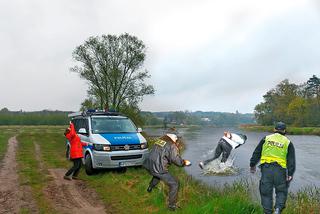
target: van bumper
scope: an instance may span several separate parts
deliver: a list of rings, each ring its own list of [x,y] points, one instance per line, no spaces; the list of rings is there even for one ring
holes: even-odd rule
[[[113,152],[98,151],[92,150],[92,154],[93,168],[101,168],[99,169],[106,168],[118,168],[132,166],[141,166],[147,157],[148,157],[149,152],[148,148],[143,150],[139,150],[121,151],[111,151]]]

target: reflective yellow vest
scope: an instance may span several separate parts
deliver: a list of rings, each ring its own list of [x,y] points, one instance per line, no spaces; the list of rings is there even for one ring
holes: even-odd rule
[[[277,133],[266,136],[265,141],[263,145],[260,162],[261,164],[265,163],[269,163],[276,162],[282,167],[287,169],[287,159],[288,147],[290,143],[290,140],[286,137],[285,136],[278,133]]]

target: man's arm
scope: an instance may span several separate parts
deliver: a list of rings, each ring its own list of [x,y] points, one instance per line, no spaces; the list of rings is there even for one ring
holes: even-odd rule
[[[287,160],[287,164],[288,176],[291,176],[292,177],[295,171],[296,165],[295,155],[295,151],[294,147],[292,143],[290,143],[288,149]]]
[[[178,166],[184,166],[184,161],[179,154],[178,147],[177,149],[176,145],[173,144],[169,146],[171,147],[169,153],[170,162],[171,162]]]
[[[261,157],[262,148],[265,141],[265,136],[259,143],[255,149],[250,160],[250,167],[255,167],[259,161]]]

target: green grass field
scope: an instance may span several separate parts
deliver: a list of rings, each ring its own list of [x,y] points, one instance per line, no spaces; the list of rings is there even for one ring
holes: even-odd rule
[[[0,161],[2,160],[5,153],[7,149],[7,143],[10,137],[12,137],[16,135],[18,131],[18,127],[12,126],[0,126]]]
[[[44,127],[24,127],[18,132],[19,147],[17,157],[19,165],[19,173],[21,185],[26,185],[31,187],[33,196],[41,213],[55,213],[54,206],[45,196],[44,189],[49,180],[47,168],[69,168],[72,164],[65,159],[65,140],[63,134],[64,127]],[[168,193],[168,189],[162,182],[155,188],[152,193],[147,193],[146,189],[151,177],[145,169],[141,168],[128,168],[126,171],[108,170],[101,171],[92,176],[87,176],[82,169],[80,177],[85,181],[87,185],[95,189],[98,194],[105,205],[106,209],[112,211],[112,213],[170,213],[166,207],[166,202]],[[258,203],[250,198],[247,181],[241,182],[221,188],[211,188],[200,183],[193,179],[184,172],[183,168],[171,167],[170,170],[175,176],[179,178],[180,184],[179,195],[178,199],[180,208],[177,213],[190,213],[245,214],[262,213],[262,209]],[[284,213],[290,214],[299,213],[317,213],[316,210],[320,210],[319,199],[319,190],[315,189],[311,190],[305,190],[296,194],[291,194],[288,200],[287,208]],[[39,145],[41,149],[41,156],[42,168],[35,152],[35,144]],[[0,132],[0,138],[1,142],[5,142],[12,133]],[[23,210],[22,213],[31,213],[27,210]]]
[[[316,135],[320,136],[320,127],[292,127],[288,126],[286,131],[287,131],[288,134],[297,135]],[[269,126],[253,125],[249,124],[251,125],[242,125],[241,124],[240,129],[247,131],[256,131],[254,132],[260,131],[269,132],[273,132],[274,126]]]

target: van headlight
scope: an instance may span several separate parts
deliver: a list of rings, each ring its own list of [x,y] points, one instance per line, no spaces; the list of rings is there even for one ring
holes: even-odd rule
[[[99,151],[110,151],[111,149],[112,148],[108,145],[102,144],[93,144],[93,149]]]
[[[142,149],[146,149],[148,147],[147,143],[141,143],[140,148]]]

